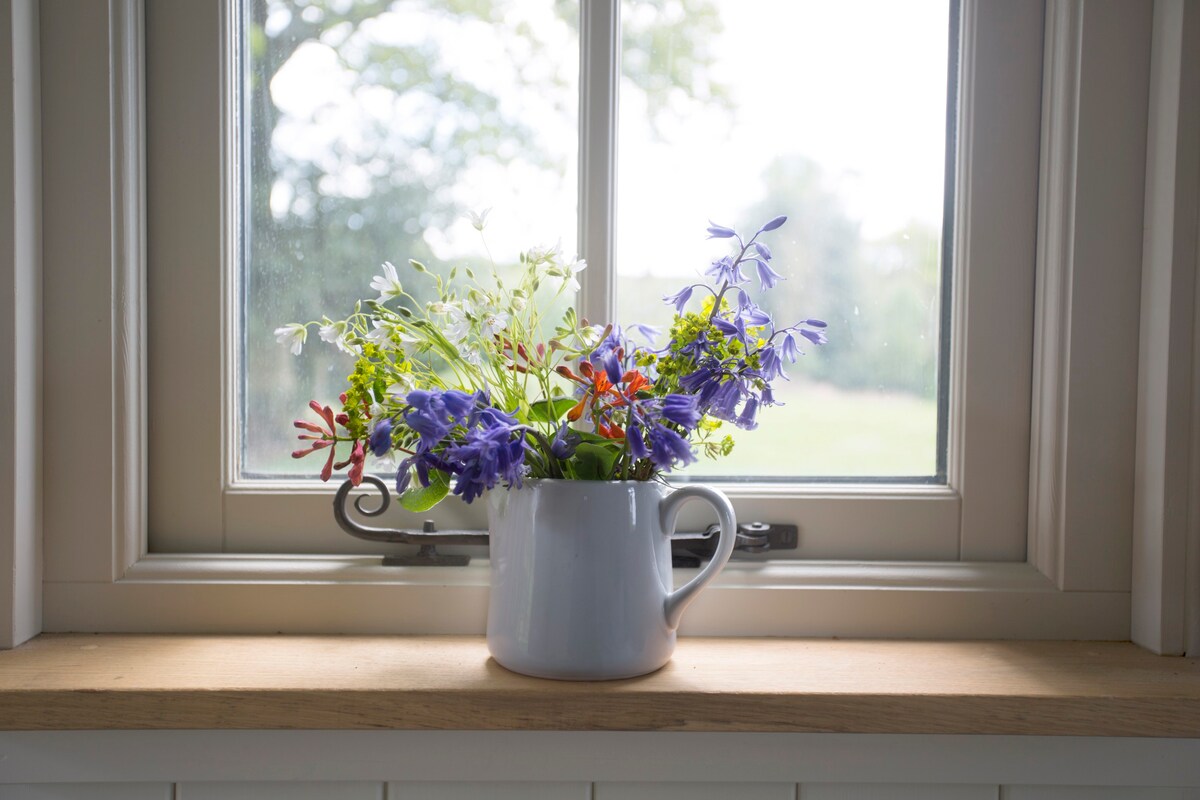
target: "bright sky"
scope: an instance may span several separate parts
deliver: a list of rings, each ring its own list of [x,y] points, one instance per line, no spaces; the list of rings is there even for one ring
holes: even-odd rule
[[[732,121],[721,111],[682,102],[686,119],[666,121],[666,141],[654,141],[645,120],[644,96],[626,80],[622,85],[619,150],[619,271],[629,274],[691,272],[712,256],[703,234],[708,218],[730,225],[763,198],[762,172],[777,155],[796,154],[816,160],[868,237],[884,235],[912,219],[939,226],[942,210],[948,12],[946,0],[841,0],[837,1],[717,0],[725,30],[708,44],[717,59],[716,78],[731,88],[737,111]],[[510,65],[514,60],[485,23],[462,23],[403,3],[363,29],[370,38],[400,45],[434,39],[455,74],[503,97],[504,110],[519,114],[567,168],[558,176],[519,162],[506,170],[479,158],[455,187],[437,187],[471,208],[494,207],[487,236],[498,259],[561,236],[565,250],[575,250],[577,83],[578,45],[550,12],[550,2],[523,0],[508,5],[548,43],[527,77],[558,77],[566,89],[519,91]],[[438,100],[414,93],[398,98],[381,89],[351,98],[348,79],[328,46],[310,44],[300,50],[272,82],[272,95],[289,117],[276,133],[275,144],[293,154],[316,158],[336,144],[352,148],[366,125],[381,124],[401,134],[417,132]],[[463,221],[446,231],[427,231],[429,243],[444,257],[477,251],[476,233]],[[368,170],[349,170],[324,188],[351,194],[366,191]],[[438,153],[416,152],[408,161],[431,174]],[[648,13],[627,0],[623,14]],[[278,192],[272,202],[282,211],[289,198]]]

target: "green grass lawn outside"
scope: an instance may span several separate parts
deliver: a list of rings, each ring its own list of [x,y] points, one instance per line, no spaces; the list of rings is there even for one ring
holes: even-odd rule
[[[737,443],[731,456],[713,461],[704,457],[681,473],[691,476],[749,477],[912,476],[934,475],[936,468],[937,407],[935,401],[904,394],[845,390],[796,380],[778,387],[776,398],[786,404],[760,410],[758,429],[744,432],[726,423],[721,430],[732,434]]]

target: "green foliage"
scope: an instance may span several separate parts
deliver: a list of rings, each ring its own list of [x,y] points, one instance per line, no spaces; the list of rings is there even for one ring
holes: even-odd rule
[[[621,452],[620,446],[614,442],[601,443],[597,442],[584,442],[577,446],[574,460],[575,478],[582,480],[607,480],[611,478],[614,465]]]
[[[540,400],[530,404],[529,417],[530,421],[536,421],[556,423],[578,402],[572,398],[563,397],[555,399]]]
[[[414,481],[410,488],[400,495],[399,500],[401,506],[410,512],[419,513],[427,511],[432,508],[448,495],[451,480],[447,474],[439,470],[431,470],[429,474],[430,482],[429,487],[422,487],[419,482]]]

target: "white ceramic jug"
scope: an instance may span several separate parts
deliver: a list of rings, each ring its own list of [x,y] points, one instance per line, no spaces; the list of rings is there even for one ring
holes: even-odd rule
[[[734,549],[736,530],[734,510],[725,495],[710,487],[691,485],[674,490],[653,482],[619,481],[528,480],[521,489],[489,492],[491,587],[486,641],[493,658],[510,670],[540,677],[583,680],[631,677],[656,670],[671,658],[681,613],[701,589],[721,571]],[[681,505],[690,498],[704,499],[715,508],[721,528],[717,551],[704,569],[684,586],[672,592],[670,537]]]

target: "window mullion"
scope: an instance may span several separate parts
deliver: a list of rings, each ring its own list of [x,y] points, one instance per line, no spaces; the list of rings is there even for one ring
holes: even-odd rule
[[[580,10],[581,19],[580,56],[579,196],[579,233],[580,251],[590,267],[582,273],[579,307],[581,315],[597,323],[614,318],[616,287],[615,258],[615,220],[617,105],[620,62],[620,0],[582,0]]]

